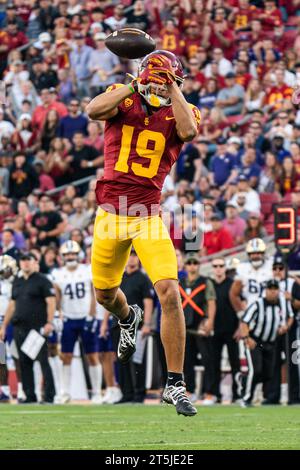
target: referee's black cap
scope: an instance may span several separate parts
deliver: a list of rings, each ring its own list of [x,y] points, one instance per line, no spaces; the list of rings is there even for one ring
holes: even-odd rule
[[[273,260],[273,266],[278,265],[280,265],[284,266],[284,261],[282,256],[278,255],[276,255]]]
[[[266,288],[270,288],[268,289],[274,288],[279,289],[279,284],[277,280],[275,279],[269,279],[271,280],[267,281]]]

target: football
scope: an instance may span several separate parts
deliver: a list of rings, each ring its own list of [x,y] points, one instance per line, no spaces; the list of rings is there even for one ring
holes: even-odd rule
[[[105,41],[106,47],[112,52],[118,56],[124,58],[131,59],[135,59],[143,57],[151,52],[155,49],[156,45],[154,40],[150,36],[150,35],[141,30],[134,28],[123,28],[110,34]]]

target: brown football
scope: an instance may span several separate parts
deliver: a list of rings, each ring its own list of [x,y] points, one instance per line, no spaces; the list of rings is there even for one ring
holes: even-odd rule
[[[123,28],[119,30],[112,33],[106,38],[105,43],[107,48],[112,52],[118,56],[124,58],[131,59],[135,59],[143,57],[148,54],[155,50],[156,45],[154,41],[150,36],[150,35],[143,31],[135,28]]]

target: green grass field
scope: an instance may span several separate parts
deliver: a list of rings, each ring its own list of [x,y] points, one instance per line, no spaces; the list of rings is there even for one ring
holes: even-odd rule
[[[163,450],[234,449],[300,449],[300,407],[256,407],[244,410],[236,406],[218,406],[211,408],[199,408],[197,417],[187,418],[177,415],[173,407],[165,406],[120,405],[116,406],[82,406],[78,405],[62,406],[22,406],[0,405],[0,449],[77,449],[88,450],[92,449],[137,450]]]

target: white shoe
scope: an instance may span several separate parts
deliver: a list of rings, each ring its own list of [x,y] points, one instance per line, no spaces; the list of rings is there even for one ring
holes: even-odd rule
[[[91,403],[97,405],[102,405],[104,403],[103,398],[101,395],[93,395],[91,399]]]
[[[122,399],[122,395],[123,397],[121,390],[117,387],[108,387],[103,398],[103,403],[109,404],[113,404],[117,402]]]
[[[60,400],[60,404],[66,404],[70,402],[71,400],[71,396],[69,394],[65,393],[61,396]]]
[[[210,406],[214,405],[217,401],[217,398],[214,396],[210,396],[208,397],[207,397],[203,400],[201,401],[201,405],[206,406]]]

